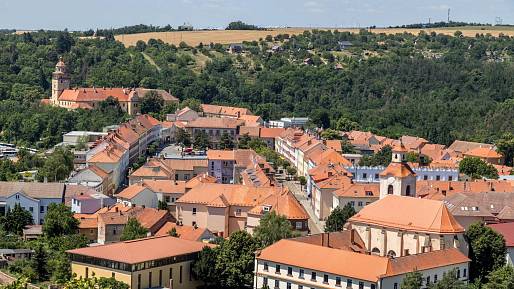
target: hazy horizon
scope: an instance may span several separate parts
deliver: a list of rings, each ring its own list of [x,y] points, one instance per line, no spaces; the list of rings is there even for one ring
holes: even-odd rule
[[[495,24],[496,17],[503,18],[503,24],[514,23],[514,2],[510,0],[471,1],[467,0],[448,0],[420,1],[388,0],[384,1],[374,0],[287,0],[277,1],[263,0],[259,1],[211,0],[156,0],[149,2],[130,0],[102,0],[79,1],[50,0],[46,1],[36,0],[0,0],[0,29],[35,30],[39,29],[62,30],[66,28],[70,30],[84,30],[102,28],[113,28],[141,24],[161,26],[169,24],[174,27],[188,22],[196,28],[224,28],[229,22],[238,20],[264,27],[365,27],[374,25],[382,27],[416,23],[436,22],[447,20],[447,10],[450,9],[450,20],[457,21]]]

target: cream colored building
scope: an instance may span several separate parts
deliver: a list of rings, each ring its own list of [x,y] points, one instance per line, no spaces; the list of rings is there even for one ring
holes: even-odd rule
[[[366,245],[366,249],[374,255],[397,257],[451,248],[457,248],[467,255],[468,249],[467,244],[464,238],[464,229],[455,219],[442,201],[438,201],[408,197],[390,195],[363,208],[347,222],[356,230]]]
[[[129,285],[131,289],[145,289],[158,287],[180,289],[193,289],[202,284],[192,275],[192,265],[203,247],[208,246],[204,243],[166,236],[141,239],[93,247],[83,248],[67,251],[70,257],[72,273],[78,278],[89,278],[93,276],[98,277],[114,278]]]
[[[456,274],[459,280],[467,282],[469,271],[469,260],[463,253],[456,249],[448,249],[395,258],[384,257],[355,252],[348,248],[335,248],[323,243],[318,243],[299,239],[282,240],[264,249],[256,254],[255,273],[253,288],[258,289],[266,287],[279,289],[314,288],[385,289],[400,289],[401,284],[407,273],[417,270],[423,277],[423,289],[433,282],[443,279],[443,274],[451,272]]]

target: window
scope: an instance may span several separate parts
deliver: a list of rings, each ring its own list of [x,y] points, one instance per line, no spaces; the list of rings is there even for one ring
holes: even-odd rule
[[[268,271],[268,263],[266,262],[264,262],[263,268],[264,266],[263,270],[265,271]]]
[[[298,231],[299,230],[303,228],[303,222],[299,221],[295,222],[295,227]]]
[[[190,176],[189,174],[184,174],[184,180],[189,180]]]
[[[335,285],[340,287],[341,285],[341,277],[337,277],[335,278],[336,280],[336,284]]]
[[[15,199],[19,200],[19,195],[17,193],[15,196]]]
[[[192,226],[194,227],[198,226],[197,225],[196,221],[192,221]]]
[[[328,280],[329,278],[328,274],[324,274],[323,279],[323,283],[328,284]]]
[[[453,179],[452,175],[451,177],[450,175],[448,178],[448,181],[452,181]]]
[[[286,289],[291,289],[291,283],[289,282],[287,282],[286,287]]]
[[[371,284],[371,289],[376,289],[376,285],[375,284]]]
[[[347,279],[346,285],[348,286],[346,287],[352,287],[352,280],[351,279]]]
[[[183,266],[180,266],[179,271],[179,283],[182,284],[182,278]]]
[[[113,235],[116,235],[117,233],[117,232],[116,228],[113,228]]]
[[[394,289],[398,289],[398,283],[394,283]]]
[[[388,194],[393,194],[393,187],[394,186],[390,185],[388,187]]]
[[[237,216],[241,215],[241,209],[236,209],[236,214]]]
[[[434,283],[437,283],[438,277],[436,273],[434,276]]]
[[[430,282],[430,276],[427,276],[426,279],[426,286],[429,286]]]
[[[197,211],[197,208],[193,207],[192,210],[192,215],[196,215]]]
[[[170,202],[170,196],[165,196],[164,199],[165,197],[165,202],[168,203]]]
[[[363,179],[366,179],[367,177],[367,173],[363,173],[362,176]]]
[[[138,289],[141,289],[141,274],[138,274],[138,282],[137,280],[138,284]]]
[[[29,210],[32,214],[34,212],[34,208],[33,207],[29,207]]]
[[[303,286],[302,285],[298,285],[298,289],[303,289]]]
[[[428,180],[428,176],[426,175],[424,175],[423,178],[423,180]]]
[[[89,269],[87,266],[85,269],[85,278],[88,278],[89,274],[88,275],[89,271]]]
[[[151,289],[152,285],[152,273],[150,270],[149,275],[149,286]]]
[[[364,289],[364,282],[360,281],[362,282],[359,282],[359,289]]]
[[[280,287],[280,281],[279,280],[275,280],[275,286],[273,287],[278,288]]]
[[[456,275],[457,279],[460,279],[461,275],[460,277],[461,273],[460,275],[460,269],[457,269]]]
[[[316,281],[316,272],[312,272],[311,275],[311,281]]]
[[[44,206],[40,206],[40,213],[44,213],[45,209],[45,207]]]
[[[263,287],[266,286],[268,286],[268,278],[267,277],[263,277]]]
[[[353,201],[351,201],[350,204],[352,207],[355,207],[355,202]]]
[[[406,196],[410,196],[411,194],[411,189],[410,185],[407,185],[406,190],[406,194],[405,192]]]
[[[359,207],[362,207],[363,206],[363,202],[361,201],[359,201],[358,204]]]
[[[169,278],[167,279],[173,279],[173,268],[170,268],[169,271]]]
[[[162,270],[159,270],[159,287],[162,287]]]
[[[275,273],[280,274],[280,265],[276,265],[276,268]]]
[[[465,267],[463,270],[463,277],[467,277],[467,270]]]
[[[300,269],[299,272],[299,277],[300,279],[304,279],[304,269]]]
[[[112,272],[111,277],[114,278],[115,278],[115,274],[116,273]]]
[[[293,273],[292,267],[288,267],[287,275],[290,276],[292,276],[292,271]]]
[[[438,174],[436,177],[437,182],[438,181],[440,180],[440,176]]]
[[[379,179],[379,174],[375,174],[375,179]]]

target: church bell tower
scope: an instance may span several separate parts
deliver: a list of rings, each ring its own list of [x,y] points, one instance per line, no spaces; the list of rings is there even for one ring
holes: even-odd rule
[[[53,105],[58,106],[59,104],[58,98],[65,89],[69,89],[70,85],[70,78],[67,69],[66,65],[61,56],[55,67],[55,70],[52,75],[52,93],[51,100]]]

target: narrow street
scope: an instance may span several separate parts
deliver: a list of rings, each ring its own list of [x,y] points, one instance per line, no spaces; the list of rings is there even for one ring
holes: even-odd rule
[[[324,222],[318,220],[318,219],[315,215],[313,210],[310,204],[310,201],[305,195],[302,191],[298,182],[292,181],[283,181],[283,185],[289,188],[296,198],[301,204],[307,212],[309,216],[309,227],[312,234],[317,234],[323,232],[324,226]]]

